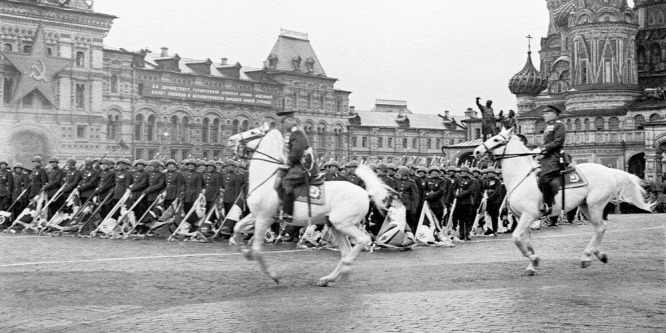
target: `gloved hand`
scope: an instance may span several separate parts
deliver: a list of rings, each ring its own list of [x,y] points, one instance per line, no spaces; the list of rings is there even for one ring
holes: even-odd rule
[[[536,148],[530,152],[536,155],[541,155],[542,153],[542,149],[539,147]]]

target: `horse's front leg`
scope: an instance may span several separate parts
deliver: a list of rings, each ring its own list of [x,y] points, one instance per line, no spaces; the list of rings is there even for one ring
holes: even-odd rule
[[[352,218],[339,223],[334,223],[332,226],[345,236],[342,237],[348,236],[352,238],[354,244],[348,252],[342,256],[341,260],[336,270],[339,270],[339,274],[345,277],[350,273],[352,263],[364,248],[371,243],[371,238],[357,227],[355,221],[360,219]],[[340,239],[338,243],[343,243]],[[342,244],[341,246],[341,252],[342,250]]]
[[[599,205],[601,206],[592,208],[585,206],[586,207],[581,206],[581,209],[595,229],[595,233],[585,250],[581,258],[581,267],[586,268],[590,266],[591,262],[591,255],[594,254],[602,263],[607,263],[608,257],[605,253],[600,251],[599,247],[606,229],[606,225],[603,219],[603,207],[606,205]]]
[[[267,264],[261,253],[263,247],[264,237],[267,228],[271,225],[273,221],[271,217],[258,216],[256,217],[254,235],[249,256],[250,254],[251,259],[255,260],[259,263],[261,267],[263,272],[269,276],[272,280],[279,284],[279,279],[275,271],[270,267]],[[244,252],[247,256],[248,254]]]
[[[530,241],[526,239],[528,230],[527,230],[530,226],[531,222],[535,219],[527,213],[523,213],[520,218],[517,226],[514,231],[512,235],[513,240],[516,245],[525,257],[529,258],[530,264],[527,268],[524,274],[530,276],[534,275],[537,271],[535,270],[539,263],[539,257],[534,254],[532,246]]]

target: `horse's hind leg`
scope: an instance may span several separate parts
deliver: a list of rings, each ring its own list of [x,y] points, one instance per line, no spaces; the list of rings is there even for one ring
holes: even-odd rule
[[[343,277],[349,273],[353,262],[365,247],[370,244],[371,240],[370,236],[369,236],[357,227],[355,222],[360,220],[363,217],[354,218],[349,218],[345,221],[337,223],[333,223],[333,227],[342,234],[341,238],[348,236],[352,238],[354,244],[346,254],[342,255],[341,261],[336,269]],[[338,243],[342,243],[340,239]],[[342,250],[342,244],[341,246],[341,252]]]
[[[336,229],[331,227],[331,231],[334,237],[338,244],[341,255],[341,259],[340,261],[332,273],[324,277],[320,278],[318,282],[318,286],[328,286],[329,283],[335,281],[338,277],[344,265],[343,261],[348,254],[351,250],[351,245],[348,237]]]
[[[603,220],[603,207],[606,205],[601,205],[597,207],[580,206],[582,211],[596,230],[590,242],[586,248],[581,258],[581,267],[584,268],[588,267],[591,263],[591,255],[594,254],[602,263],[607,263],[608,259],[607,255],[599,250],[599,246],[601,242],[607,226]]]
[[[256,260],[260,265],[263,272],[269,276],[272,280],[279,284],[279,279],[276,273],[272,268],[268,266],[263,257],[261,253],[263,245],[264,237],[266,231],[269,226],[272,222],[271,218],[261,218],[257,216],[255,222],[254,239],[251,246],[251,249],[243,251],[247,258],[252,260]]]
[[[530,259],[530,264],[527,268],[524,274],[530,276],[535,274],[535,269],[539,263],[539,257],[535,255],[531,244],[531,240],[528,239],[529,235],[526,234],[534,218],[525,213],[520,217],[518,224],[513,233],[512,236],[514,242],[524,256]]]

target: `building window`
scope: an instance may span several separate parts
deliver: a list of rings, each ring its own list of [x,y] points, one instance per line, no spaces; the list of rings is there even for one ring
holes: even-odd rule
[[[312,108],[312,96],[309,92],[307,95],[307,108],[310,109]]]
[[[220,141],[219,140],[220,120],[218,118],[214,119],[210,134],[212,143],[217,143]]]
[[[336,111],[338,112],[342,112],[342,104],[340,100],[337,100],[336,103]]]
[[[355,136],[351,138],[352,142],[352,147],[357,147],[357,136],[356,138]]]
[[[77,125],[77,139],[85,139],[86,137],[86,132],[87,126],[83,125]]]
[[[299,106],[299,98],[298,93],[294,93],[293,96],[293,108],[297,109]]]
[[[233,120],[232,125],[232,134],[238,134],[240,129],[240,127],[239,129],[240,124],[239,120]]]
[[[178,150],[176,149],[171,149],[170,152],[170,158],[173,159],[178,159]]]
[[[326,128],[322,127],[318,127],[320,128],[317,128],[317,134],[318,148],[325,148],[325,140],[326,140],[325,136]]]
[[[150,115],[148,118],[146,126],[146,141],[152,142],[155,138],[156,119],[155,115]]]
[[[181,138],[179,138],[181,142],[188,142],[189,138],[189,126],[190,128],[189,121],[189,117],[185,116],[187,117],[183,117],[182,121],[182,125],[180,129],[179,136]]]
[[[248,120],[244,120],[242,123],[240,130],[240,132],[245,132],[249,130],[249,122]]]
[[[174,116],[171,117],[171,132],[172,142],[177,142],[178,138],[179,125],[179,121],[178,117],[174,115]],[[175,160],[175,157],[171,157],[174,158]]]
[[[135,158],[138,159],[143,159],[143,153],[144,149],[140,148],[137,148],[135,151]]]
[[[203,158],[206,160],[208,160],[209,156],[209,152],[208,150],[204,150],[203,153]]]
[[[659,121],[661,117],[660,116],[659,114],[652,114],[649,119],[650,123],[651,122]]]
[[[613,117],[609,119],[609,130],[620,130],[620,127],[619,120],[617,117]]]
[[[322,93],[320,96],[320,101],[321,109],[324,110],[325,108],[325,95]]]
[[[481,138],[481,130],[480,128],[476,128],[475,131],[475,139],[477,139]]]
[[[590,121],[587,117],[584,121],[584,129],[587,131],[591,130],[590,129]]]
[[[599,117],[594,120],[594,122],[595,130],[598,131],[604,130],[605,124],[605,122],[603,118]]]
[[[432,149],[432,139],[427,139],[426,142],[427,149]]]
[[[436,139],[436,145],[435,149],[440,149],[441,147],[441,139]]]
[[[86,86],[82,83],[77,83],[75,86],[75,94],[76,92],[75,98],[76,108],[83,109],[84,107],[85,87]]]
[[[379,148],[383,148],[383,137],[378,137],[377,140],[377,147]]]
[[[3,43],[3,51],[6,52],[13,52],[13,45],[9,43],[5,43],[4,45]]]
[[[572,131],[573,129],[573,123],[571,119],[567,119],[566,124],[566,128],[568,131]]]
[[[367,137],[362,137],[362,147],[367,147]]]
[[[217,160],[218,159],[220,158],[220,151],[218,150],[213,150],[213,158]]]
[[[645,120],[644,116],[639,114],[640,115],[636,115],[634,119],[635,125],[635,129],[641,130],[645,128],[644,127]]]
[[[118,120],[118,116],[108,115],[107,120],[107,140],[115,140],[117,137],[117,133],[118,123],[117,125]]]
[[[32,48],[31,45],[24,45],[23,48],[23,52],[26,53],[30,53]]]
[[[387,143],[387,147],[389,148],[393,148],[393,138],[391,137],[389,137]]]
[[[85,56],[83,51],[80,51],[76,52],[76,59],[75,63],[76,67],[84,67]]]
[[[202,126],[202,140],[204,144],[209,142],[209,128],[210,122],[208,118],[204,118]]]
[[[582,129],[582,123],[580,119],[576,119],[574,122],[575,130],[577,131],[581,131]]]
[[[417,149],[417,140],[418,140],[417,138],[413,138],[412,145],[412,149]]]
[[[150,160],[154,159],[156,154],[156,150],[154,149],[149,149],[148,152],[148,159]]]
[[[48,47],[47,50],[47,54],[48,56],[52,56],[53,55],[53,51],[51,47]]]
[[[142,135],[144,123],[144,120],[143,115],[139,114],[140,115],[137,115],[135,119],[134,132],[134,139],[137,141],[142,141]]]
[[[116,75],[112,75],[110,81],[110,89],[112,93],[117,93],[118,91],[118,76]]]

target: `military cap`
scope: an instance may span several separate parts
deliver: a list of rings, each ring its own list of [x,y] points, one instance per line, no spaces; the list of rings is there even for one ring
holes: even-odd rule
[[[412,162],[408,162],[404,165],[409,168],[414,168],[414,166]]]
[[[178,163],[173,159],[168,159],[165,164],[167,167],[170,163],[171,164],[177,165]]]
[[[354,161],[356,160],[348,162],[346,166],[349,168],[352,167],[358,167],[359,165],[358,161]]]
[[[325,162],[322,167],[327,168],[329,166],[330,166],[331,161],[327,161],[329,162]]]
[[[396,171],[402,175],[407,176],[410,174],[411,170],[405,166],[400,166]]]
[[[32,160],[31,162],[42,162],[42,158],[39,156],[35,156]]]
[[[85,165],[90,165],[94,163],[95,161],[91,158],[89,157],[85,159],[84,162]]]
[[[438,172],[440,171],[439,167],[435,166],[431,166],[428,170],[428,173],[435,171],[439,171]]]
[[[388,163],[387,166],[388,169],[396,170],[397,168],[395,164],[393,163]]]
[[[419,172],[425,172],[423,173],[427,172],[427,170],[424,166],[420,166],[416,168],[416,172],[418,173]]]
[[[114,163],[112,159],[108,158],[103,158],[100,162],[100,164],[104,164],[113,165]]]
[[[55,157],[51,157],[49,160],[49,163],[54,162],[59,163],[59,159],[58,158],[54,156]]]
[[[562,113],[562,110],[552,105],[548,105],[544,108],[543,112],[555,111],[554,112],[558,115]]]
[[[334,166],[340,168],[340,164],[336,161],[330,161],[329,164],[329,166]]]
[[[73,158],[69,158],[66,160],[66,164],[71,164],[75,165],[77,161],[75,161],[77,160]]]
[[[23,164],[19,162],[18,162],[14,164],[13,168],[23,168]]]
[[[462,166],[461,168],[460,166],[460,172],[470,172],[470,168],[466,166]]]
[[[141,159],[139,159],[134,161],[134,166],[136,166],[140,164],[144,165],[145,167],[148,163],[145,160]]]
[[[378,169],[385,170],[388,168],[387,164],[383,162],[380,162],[377,166]]]

